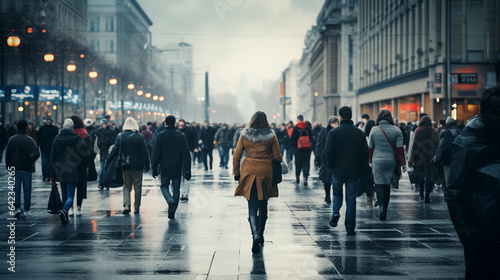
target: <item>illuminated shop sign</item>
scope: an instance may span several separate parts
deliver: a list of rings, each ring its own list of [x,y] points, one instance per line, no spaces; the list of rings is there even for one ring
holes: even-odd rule
[[[10,100],[13,101],[31,101],[35,100],[35,95],[34,86],[30,86],[29,85],[25,86],[14,86],[10,88]]]
[[[408,104],[402,104],[399,106],[399,110],[402,111],[419,111],[419,105],[416,103],[412,103]]]
[[[451,83],[464,84],[477,84],[477,73],[460,73],[458,74],[452,74],[451,79]]]
[[[4,86],[0,86],[0,101],[5,101],[5,88]]]
[[[60,95],[61,97],[60,91],[61,93],[61,87],[55,86],[39,86],[39,96],[38,100],[41,102],[50,101],[52,102],[61,100]]]

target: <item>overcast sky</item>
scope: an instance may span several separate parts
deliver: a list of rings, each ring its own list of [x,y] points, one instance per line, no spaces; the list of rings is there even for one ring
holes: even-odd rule
[[[154,24],[151,28],[153,45],[162,48],[168,43],[184,41],[193,45],[194,51],[194,65],[195,73],[200,74],[197,79],[195,94],[201,95],[203,84],[200,80],[205,70],[209,69],[211,93],[234,92],[237,87],[243,73],[251,89],[261,89],[263,80],[275,80],[279,78],[281,73],[291,61],[300,59],[306,32],[316,22],[316,18],[325,0],[166,0],[137,0]]]

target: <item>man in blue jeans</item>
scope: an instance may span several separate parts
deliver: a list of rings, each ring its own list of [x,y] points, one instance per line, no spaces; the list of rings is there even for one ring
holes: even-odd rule
[[[332,227],[336,227],[340,217],[340,210],[343,200],[343,185],[345,185],[346,193],[346,213],[345,224],[347,235],[355,235],[356,213],[356,197],[360,180],[360,172],[365,165],[368,165],[368,157],[369,153],[366,139],[363,131],[355,127],[352,119],[352,110],[345,106],[339,109],[340,124],[337,128],[330,130],[327,137],[326,148],[326,152],[327,162],[333,173],[333,214],[329,224]]]
[[[32,174],[35,170],[34,162],[39,158],[40,154],[35,142],[32,138],[26,135],[27,122],[24,119],[17,122],[18,131],[16,135],[12,136],[9,140],[7,145],[5,159],[6,157],[6,167],[10,174],[15,174],[15,200],[14,204],[15,208],[15,217],[19,219],[21,215],[20,204],[21,206],[21,188],[24,194],[24,215],[29,215],[30,213],[32,184]]]
[[[186,180],[191,180],[191,160],[190,153],[186,137],[183,133],[176,129],[175,124],[176,121],[174,116],[170,115],[165,118],[166,129],[158,134],[153,148],[152,167],[152,175],[155,180],[158,175],[158,165],[161,170],[161,190],[164,197],[168,204],[168,219],[174,219],[176,210],[179,202],[182,170],[185,172],[184,176]],[[172,194],[169,189],[170,183],[172,183]]]

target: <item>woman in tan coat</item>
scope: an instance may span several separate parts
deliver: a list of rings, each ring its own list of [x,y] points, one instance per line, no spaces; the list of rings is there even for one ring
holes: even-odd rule
[[[267,200],[272,197],[278,197],[278,189],[276,184],[273,184],[272,173],[272,155],[276,161],[281,162],[282,158],[277,138],[274,133],[269,124],[265,112],[257,111],[252,117],[250,122],[246,128],[242,131],[233,156],[233,172],[235,180],[240,182],[235,192],[235,196],[243,196],[248,200],[249,220],[253,238],[252,253],[260,253],[260,247],[264,242],[263,234],[267,218]],[[246,155],[240,168],[240,161],[245,150]]]

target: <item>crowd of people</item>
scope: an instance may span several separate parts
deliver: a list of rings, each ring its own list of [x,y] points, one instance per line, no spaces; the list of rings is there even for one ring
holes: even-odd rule
[[[463,123],[450,117],[434,122],[423,112],[414,124],[400,122],[386,109],[381,109],[374,121],[367,113],[361,116],[362,121],[356,124],[352,120],[352,110],[348,107],[341,107],[337,116],[331,116],[326,127],[306,121],[300,114],[295,123],[269,124],[265,113],[259,111],[254,114],[248,125],[209,124],[208,120],[201,125],[168,115],[161,125],[150,123],[141,126],[132,118],[127,118],[121,129],[113,124],[108,117],[102,119],[98,128],[90,118],[84,120],[75,115],[67,118],[59,128],[48,118],[37,131],[34,124],[22,120],[7,128],[0,125],[0,153],[6,148],[6,168],[15,167],[15,216],[30,215],[32,174],[35,170],[35,162],[41,155],[43,181],[61,184],[63,207],[60,213],[61,224],[68,224],[75,194],[77,198],[76,215],[81,215],[82,203],[87,194],[87,181],[98,181],[99,190],[108,188],[106,175],[116,162],[123,173],[123,215],[132,211],[131,192],[134,188],[134,213],[140,213],[143,174],[151,169],[153,178],[161,175],[161,191],[168,205],[168,217],[173,220],[180,200],[189,201],[189,194],[192,164],[202,164],[206,172],[213,169],[213,148],[219,149],[219,168],[228,169],[231,150],[233,154],[233,175],[238,184],[235,194],[248,199],[249,219],[253,240],[252,253],[258,253],[264,242],[263,235],[268,213],[267,202],[269,198],[278,196],[278,188],[272,179],[271,156],[275,161],[286,163],[295,170],[295,184],[307,185],[312,161],[319,169],[318,179],[324,184],[325,203],[332,204],[332,215],[329,226],[336,227],[341,217],[340,212],[345,195],[346,208],[345,227],[348,235],[356,235],[356,197],[366,194],[368,207],[379,206],[379,221],[387,220],[391,189],[397,189],[403,173],[408,171],[411,183],[419,190],[419,199],[425,203],[430,203],[430,194],[436,186],[442,186],[453,223],[464,247],[468,275],[491,275],[494,264],[500,263],[500,230],[498,220],[500,213],[500,88],[487,89],[481,99],[481,114]],[[21,211],[21,189],[24,193],[24,211]],[[96,172],[95,162],[99,162],[99,173]]]

